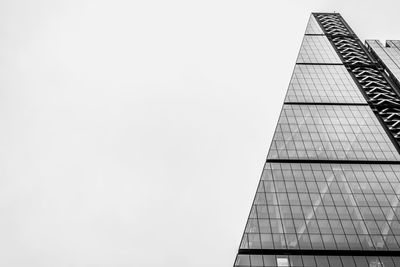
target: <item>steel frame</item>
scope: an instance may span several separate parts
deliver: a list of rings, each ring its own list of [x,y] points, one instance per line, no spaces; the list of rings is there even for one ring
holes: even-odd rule
[[[372,109],[384,126],[394,144],[400,153],[400,100],[399,91],[394,82],[383,72],[383,67],[366,48],[343,19],[339,13],[313,13],[315,18],[328,38],[347,69],[355,81]]]

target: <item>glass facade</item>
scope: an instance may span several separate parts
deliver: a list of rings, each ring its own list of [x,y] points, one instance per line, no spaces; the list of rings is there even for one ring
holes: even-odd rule
[[[357,87],[347,70],[343,65],[296,65],[294,69],[285,100],[285,102],[326,103],[367,103],[360,91]]]
[[[240,244],[234,266],[239,267],[289,266],[356,267],[400,267],[400,153],[382,119],[366,98],[347,61],[342,62],[343,52],[337,52],[337,45],[343,45],[340,41],[333,45],[337,32],[350,33],[342,24],[335,30],[328,26],[341,20],[338,14],[319,13],[310,17],[278,122]],[[377,53],[392,72],[400,74],[400,41],[388,41],[388,48],[375,41],[369,41],[367,45]]]
[[[343,63],[331,45],[327,37],[323,36],[305,35],[301,46],[297,61],[297,63],[327,63],[340,64]]]
[[[387,40],[385,48],[380,41],[376,40],[367,40],[366,43],[376,54],[386,67],[393,75],[398,82],[400,81],[400,40]]]
[[[400,156],[390,139],[369,106],[323,105],[292,105],[284,105],[282,110],[269,152],[268,159],[318,159],[323,160],[327,159],[336,160],[400,160]]]
[[[246,255],[241,254],[236,259],[235,266],[246,267],[252,266],[253,267],[280,267],[287,266],[304,267],[302,266],[311,267],[400,267],[400,262],[397,257],[383,256],[335,256],[317,255],[319,256],[311,255]]]
[[[307,25],[305,34],[321,34],[323,35],[324,33],[320,26],[319,26],[317,21],[316,20],[312,14],[310,17]]]
[[[399,244],[400,240],[400,165],[360,164],[280,163],[271,163],[267,162],[260,180],[240,248],[245,249],[288,249],[341,250],[400,250]]]

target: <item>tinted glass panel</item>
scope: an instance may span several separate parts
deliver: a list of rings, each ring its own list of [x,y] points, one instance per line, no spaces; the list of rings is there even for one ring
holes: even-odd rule
[[[382,45],[380,41],[376,40],[370,40],[366,42],[369,45],[382,61],[386,67],[390,70],[398,81],[400,81],[400,41],[394,41],[396,40],[388,41],[387,42],[387,46],[385,47]]]
[[[288,102],[300,102],[319,103],[323,102],[328,103],[367,103],[345,67],[341,65],[296,65],[291,79],[285,101]]]
[[[242,243],[242,248],[262,248],[266,249],[277,248],[304,249],[312,248],[318,250],[330,249],[351,250],[365,249],[372,250],[399,250],[400,230],[400,225],[398,221],[400,216],[400,165],[337,164],[322,164],[266,163],[253,205],[254,212],[249,218]]]
[[[308,22],[305,34],[324,34],[323,30],[321,28],[316,20],[313,15],[311,15]]]
[[[393,144],[375,116],[369,106],[321,105],[317,106],[311,105],[284,105],[282,110],[267,159],[333,159],[344,160],[348,159],[353,160],[399,160],[400,156]]]
[[[264,255],[263,258],[264,261],[260,261],[260,255],[243,255],[239,254],[235,262],[235,267],[280,267],[284,266],[309,267],[395,267],[399,266],[400,257],[379,257],[357,256],[335,256],[313,255],[302,256],[300,255]],[[254,262],[250,260],[254,258]]]
[[[309,36],[305,35],[303,40],[298,57],[297,62],[298,63],[342,63],[336,52],[330,43],[326,36]]]

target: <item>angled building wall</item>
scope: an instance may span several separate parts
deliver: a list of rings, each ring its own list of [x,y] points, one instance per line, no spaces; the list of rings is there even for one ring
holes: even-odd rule
[[[384,73],[378,59],[365,48],[338,13],[313,13],[310,17],[277,126],[252,206],[234,265],[238,267],[259,266],[358,266],[400,266],[400,158],[398,137],[393,125],[396,115],[388,116],[388,112],[397,113],[395,104],[399,101],[396,85],[390,76]]]
[[[386,41],[386,46],[383,46],[381,42],[377,40],[366,40],[366,44],[370,51],[375,54],[385,68],[395,80],[396,82],[400,84],[400,40],[390,40]]]

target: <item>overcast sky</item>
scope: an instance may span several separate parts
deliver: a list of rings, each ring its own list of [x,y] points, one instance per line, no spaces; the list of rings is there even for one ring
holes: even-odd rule
[[[126,1],[80,0],[56,1],[0,0],[0,266],[120,266],[213,267],[232,266],[287,87],[309,16],[311,11],[340,12],[361,39],[400,39],[399,1],[302,0],[258,1]]]

